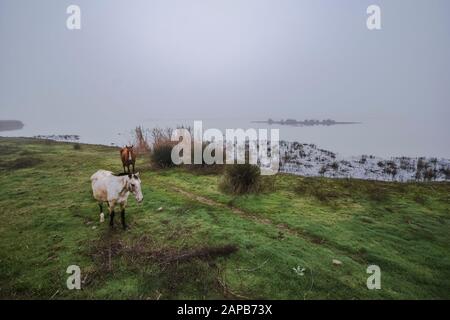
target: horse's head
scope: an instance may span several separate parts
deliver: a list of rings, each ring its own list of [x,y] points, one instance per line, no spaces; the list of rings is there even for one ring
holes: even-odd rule
[[[141,182],[139,173],[134,173],[136,174],[129,174],[127,177],[127,185],[128,191],[134,194],[137,202],[140,203],[143,201],[143,196],[141,188]]]

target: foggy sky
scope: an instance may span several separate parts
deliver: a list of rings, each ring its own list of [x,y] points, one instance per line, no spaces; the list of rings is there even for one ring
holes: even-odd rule
[[[69,1],[53,0],[28,1],[18,0],[0,0],[0,119],[59,121],[99,118],[103,121],[121,118],[230,118],[264,119],[269,118],[330,118],[347,121],[363,121],[368,118],[384,118],[422,117],[431,125],[449,120],[450,46],[450,2],[446,0],[369,0],[165,0],[151,1],[73,0]],[[382,10],[382,31],[369,31],[366,27],[366,8],[371,4],[379,4]],[[82,14],[82,29],[77,31],[66,30],[66,7],[71,4],[80,5]]]

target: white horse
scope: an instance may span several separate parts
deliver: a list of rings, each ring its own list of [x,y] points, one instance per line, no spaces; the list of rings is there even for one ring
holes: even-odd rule
[[[139,173],[133,174],[115,176],[112,172],[104,170],[99,170],[91,176],[92,188],[94,198],[97,200],[100,208],[100,222],[104,222],[104,215],[102,206],[103,202],[107,202],[109,208],[110,220],[110,226],[114,226],[114,209],[117,204],[120,205],[121,213],[121,220],[123,228],[126,229],[125,216],[125,209],[130,192],[134,194],[137,202],[140,203],[143,201],[143,197],[141,189],[141,181],[139,177]]]

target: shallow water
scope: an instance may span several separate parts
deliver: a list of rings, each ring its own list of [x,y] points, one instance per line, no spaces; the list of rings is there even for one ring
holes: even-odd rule
[[[203,129],[214,128],[220,129],[225,135],[225,129],[248,128],[280,129],[280,138],[284,140],[315,144],[320,148],[332,151],[342,156],[347,156],[367,154],[383,157],[400,156],[418,157],[418,156],[450,158],[450,151],[448,140],[450,133],[449,126],[445,125],[445,120],[404,118],[394,119],[369,118],[365,119],[334,119],[338,121],[363,121],[359,124],[324,126],[297,127],[252,123],[251,120],[265,120],[257,117],[253,119],[211,119],[203,120]],[[141,125],[145,128],[162,127],[175,127],[182,124],[193,127],[194,119],[156,119],[108,121],[99,121],[95,119],[86,120],[81,124],[77,121],[68,120],[55,122],[49,125],[36,119],[32,121],[24,121],[25,125],[23,129],[19,130],[2,132],[2,136],[23,136],[76,134],[80,136],[80,142],[110,145],[123,145],[132,142],[132,131],[135,126]],[[434,125],[429,124],[434,121]]]

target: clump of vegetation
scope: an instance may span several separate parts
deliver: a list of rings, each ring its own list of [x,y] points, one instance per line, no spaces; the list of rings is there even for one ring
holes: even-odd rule
[[[73,145],[73,149],[76,150],[81,150],[81,145],[78,143],[76,143]]]
[[[134,133],[134,149],[137,153],[141,154],[150,152],[150,144],[148,136],[148,130],[146,130],[141,126],[139,126],[135,128]]]
[[[172,149],[176,144],[176,142],[171,141],[172,129],[169,128],[165,129],[158,128],[154,128],[150,131],[151,143],[147,133],[144,135],[142,128],[138,127],[136,130],[136,134],[142,137],[145,140],[140,141],[150,150],[149,144],[153,144],[152,145],[150,156],[151,163],[154,168],[164,169],[165,168],[173,167],[174,165],[171,157]]]
[[[223,178],[220,184],[220,188],[224,191],[228,193],[237,194],[256,193],[262,191],[261,174],[260,168],[256,165],[247,164],[241,164],[227,165],[225,169]]]
[[[397,174],[398,172],[398,169],[396,163],[393,161],[387,161],[385,166],[383,170],[383,172],[387,174],[392,176],[393,179]]]
[[[154,167],[162,169],[164,168],[168,168],[174,166],[171,156],[172,149],[174,145],[174,143],[169,141],[165,141],[154,145],[152,152],[150,156],[151,162]]]
[[[42,160],[38,158],[32,157],[21,157],[14,160],[8,161],[0,161],[0,170],[15,170],[34,167],[35,166],[42,163]]]

